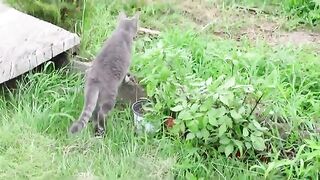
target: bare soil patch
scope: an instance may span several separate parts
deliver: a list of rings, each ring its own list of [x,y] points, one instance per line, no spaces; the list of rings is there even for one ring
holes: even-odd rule
[[[237,8],[225,8],[218,7],[218,4],[201,1],[186,0],[186,1],[179,3],[178,5],[182,12],[196,23],[203,30],[210,30],[214,34],[223,37],[232,38],[238,40],[242,38],[247,38],[253,41],[260,39],[264,40],[271,45],[288,44],[288,43],[299,46],[305,44],[318,46],[320,42],[320,32],[313,32],[304,29],[291,32],[287,32],[281,28],[283,23],[281,18],[273,17],[270,15],[259,12],[253,9]]]
[[[236,39],[241,39],[239,38],[245,37],[251,40],[263,39],[267,42],[272,45],[285,44],[291,44],[299,46],[308,44],[309,45],[318,45],[320,42],[320,33],[312,32],[308,30],[298,30],[300,31],[287,32],[281,29],[281,24],[275,22],[269,21],[257,21],[257,23],[248,27],[242,28],[239,32],[234,35]]]

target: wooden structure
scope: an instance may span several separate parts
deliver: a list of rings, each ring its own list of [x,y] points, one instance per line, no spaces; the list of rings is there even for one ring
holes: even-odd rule
[[[27,72],[58,55],[80,44],[80,38],[75,34],[67,31],[59,27],[18,11],[3,4],[0,2],[0,84],[16,77]]]

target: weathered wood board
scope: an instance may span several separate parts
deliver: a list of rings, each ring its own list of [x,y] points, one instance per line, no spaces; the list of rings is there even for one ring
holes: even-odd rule
[[[44,62],[49,60],[59,54],[80,44],[80,38],[75,34],[67,31],[59,27],[18,11],[5,5],[0,3],[0,84],[14,78],[31,70]]]

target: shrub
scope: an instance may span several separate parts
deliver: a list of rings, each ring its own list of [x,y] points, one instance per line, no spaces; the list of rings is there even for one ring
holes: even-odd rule
[[[307,177],[317,169],[318,163],[312,163],[319,157],[311,152],[317,147],[312,147],[305,142],[307,138],[316,138],[318,123],[315,118],[319,116],[319,86],[315,83],[320,76],[315,69],[319,63],[316,59],[316,55],[306,50],[298,50],[288,47],[284,48],[279,46],[273,48],[262,43],[252,44],[241,42],[241,46],[234,41],[220,40],[207,41],[207,36],[199,36],[196,32],[174,29],[165,32],[156,40],[142,53],[135,53],[133,63],[133,70],[136,75],[141,78],[153,103],[153,107],[146,118],[151,122],[162,132],[176,140],[186,141],[194,146],[189,150],[193,152],[196,148],[198,153],[207,157],[213,156],[218,151],[227,156],[256,162],[260,160],[261,164],[253,167],[270,177],[273,174],[289,176],[295,173],[294,177]],[[163,128],[164,121],[171,115],[175,120],[169,127]],[[301,161],[313,167],[305,168],[305,164],[297,165]],[[295,167],[301,167],[301,174],[296,173]],[[141,43],[137,42],[136,49],[140,49]],[[299,145],[306,146],[302,150]]]
[[[74,26],[79,23],[77,21],[81,20],[82,10],[83,10],[83,6],[85,2],[84,0],[28,0],[6,0],[7,3],[17,9],[34,16],[41,19],[63,27],[69,29],[75,28]]]
[[[305,23],[311,25],[318,25],[320,22],[320,1],[318,0],[286,0],[282,2],[282,5],[285,11],[289,13],[292,16],[301,18],[299,22],[300,23]]]
[[[238,153],[242,155],[244,151],[253,150],[261,151],[265,149],[266,134],[269,130],[260,124],[252,115],[256,102],[262,95],[262,93],[254,89],[252,85],[241,82],[249,82],[241,77],[235,75],[232,71],[233,65],[220,59],[214,59],[206,58],[206,52],[208,48],[205,41],[192,32],[182,33],[175,30],[169,32],[159,42],[155,44],[140,57],[133,61],[138,61],[135,66],[137,74],[144,78],[141,83],[146,84],[148,95],[154,98],[154,108],[149,118],[160,128],[162,123],[161,119],[172,114],[177,114],[174,126],[169,129],[169,133],[178,137],[182,135],[186,135],[186,140],[196,140],[203,143],[212,145],[227,156]]]

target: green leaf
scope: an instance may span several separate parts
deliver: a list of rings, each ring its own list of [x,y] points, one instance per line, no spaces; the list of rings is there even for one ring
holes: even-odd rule
[[[214,101],[217,101],[218,97],[219,99],[219,94],[217,93],[213,95],[212,94],[212,99],[210,100]]]
[[[202,112],[208,111],[208,109],[209,109],[207,105],[204,104],[200,106],[199,110]]]
[[[191,132],[197,132],[199,128],[198,127],[198,121],[196,120],[191,120],[193,121],[188,121],[186,124],[188,128],[189,128]]]
[[[182,100],[182,105],[183,107],[187,107],[188,103],[187,99],[186,98],[185,96]]]
[[[234,146],[231,144],[230,144],[226,146],[224,151],[227,158],[234,150]]]
[[[210,135],[207,129],[202,129],[202,130],[196,133],[196,135],[198,138],[202,138],[207,139],[209,136]]]
[[[190,107],[190,111],[192,112],[196,112],[200,106],[199,104],[195,103]]]
[[[281,169],[281,167],[286,166],[292,165],[296,163],[295,162],[294,160],[284,159],[283,160],[279,160],[277,161],[271,162],[268,164],[268,168],[265,171],[265,175],[263,176],[267,177],[271,171],[277,169]]]
[[[320,6],[320,0],[312,0],[315,4],[316,6]]]
[[[252,121],[253,125],[259,130],[262,131],[266,131],[269,130],[265,127],[261,127],[260,123],[255,120]]]
[[[249,132],[247,127],[244,127],[243,130],[243,136],[246,137],[249,135]]]
[[[201,102],[201,105],[199,109],[201,112],[206,112],[211,109],[212,109],[212,105],[214,102],[211,98],[207,98],[207,100],[206,98],[202,104]]]
[[[227,106],[229,106],[231,101],[235,100],[234,99],[234,95],[233,92],[229,91],[228,91],[226,92],[225,92],[219,95],[219,100],[224,104]]]
[[[217,119],[211,116],[207,117],[209,118],[209,124],[216,127],[217,125],[218,127],[218,123]]]
[[[207,114],[209,121],[209,123],[213,126],[218,126],[218,124],[217,120],[215,116],[216,114],[214,113],[216,113],[215,109],[210,109],[212,110],[209,110]]]
[[[227,127],[226,124],[222,124],[219,128],[219,132],[218,135],[221,136],[227,131]]]
[[[178,112],[184,109],[185,108],[181,105],[178,105],[170,109],[174,112]]]
[[[221,118],[227,126],[227,127],[232,128],[233,126],[233,122],[231,118],[227,116],[223,116],[225,117]]]
[[[183,111],[181,111],[178,116],[178,119],[185,120],[189,120],[193,119],[193,118],[190,112],[185,110]]]
[[[196,113],[194,114],[193,115],[193,119],[197,119],[203,117],[205,115],[202,113]]]
[[[192,174],[193,173],[187,172],[186,175],[186,179],[189,180],[197,180],[197,177]]]
[[[312,139],[305,139],[306,144],[312,149],[313,149],[317,150],[315,149],[320,150],[320,146],[319,141],[316,141]]]
[[[225,82],[222,87],[225,89],[228,89],[234,86],[235,86],[235,77],[233,77],[229,79],[225,81]]]
[[[213,109],[215,114],[215,117],[223,117],[227,112],[226,108],[222,106],[222,107],[215,109]]]
[[[198,117],[199,126],[201,129],[206,128],[208,124],[208,120],[210,120],[206,117],[200,117],[199,119]]]
[[[254,148],[255,149],[259,151],[263,151],[266,147],[265,144],[265,140],[263,138],[254,136],[255,135],[251,135],[250,137],[252,142],[252,144]]]
[[[228,96],[224,95],[220,95],[219,98],[219,99],[224,105],[229,106],[229,101]]]
[[[155,85],[151,82],[149,83],[148,83],[146,88],[147,90],[147,95],[149,96],[153,96],[155,93],[155,89],[156,89]]]
[[[222,153],[223,152],[225,151],[225,147],[227,146],[221,144],[218,148],[218,152]]]
[[[238,120],[242,118],[242,117],[239,113],[234,110],[231,110],[230,113],[232,118],[236,120]]]
[[[226,136],[222,136],[219,141],[220,144],[222,144],[226,145],[230,143],[232,141]]]
[[[243,154],[243,143],[241,141],[234,139],[232,140],[234,144],[238,147],[239,150],[241,155]]]
[[[245,142],[245,145],[247,149],[250,149],[252,147],[251,143],[247,142]]]
[[[259,131],[255,131],[253,134],[254,136],[258,136],[259,137],[263,135],[263,133]]]
[[[261,127],[260,123],[259,123],[255,120],[252,121],[252,122],[254,126],[258,129],[261,129]]]
[[[168,67],[163,66],[163,67],[160,72],[159,74],[160,78],[160,80],[164,81],[167,80],[168,76],[169,78],[170,72],[170,71]]]
[[[245,114],[246,110],[244,106],[241,106],[238,112],[240,115]]]
[[[206,140],[209,138],[210,134],[208,130],[206,129],[202,129],[201,131],[202,137]]]
[[[192,133],[188,133],[186,137],[186,140],[190,140],[195,138],[195,135]]]
[[[217,109],[217,117],[221,117],[225,115],[227,112],[226,108],[222,106],[222,107]]]
[[[256,130],[258,129],[252,124],[254,123],[249,123],[247,127],[250,129],[255,131]]]

